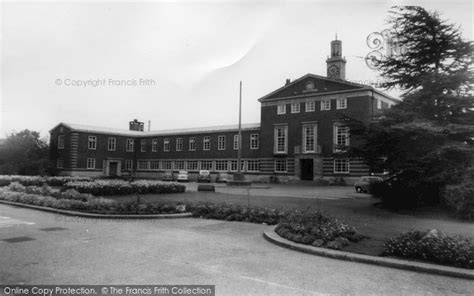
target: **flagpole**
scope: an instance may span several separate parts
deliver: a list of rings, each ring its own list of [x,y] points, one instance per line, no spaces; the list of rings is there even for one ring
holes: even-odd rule
[[[238,158],[237,169],[237,173],[240,179],[241,171],[241,150],[242,146],[241,135],[241,114],[242,94],[242,81],[240,81],[239,94],[239,116],[238,135]]]

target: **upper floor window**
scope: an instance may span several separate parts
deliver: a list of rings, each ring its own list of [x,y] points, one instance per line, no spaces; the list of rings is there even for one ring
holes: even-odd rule
[[[321,109],[322,111],[327,110],[331,110],[331,100],[327,99],[329,100],[321,100]]]
[[[203,139],[203,150],[210,150],[211,148],[211,141],[210,136],[205,136]]]
[[[347,98],[340,98],[336,101],[337,103],[336,108],[339,109],[346,109],[347,107]]]
[[[303,153],[316,153],[317,151],[316,147],[317,143],[317,125],[315,124],[308,124],[303,126],[302,135],[303,133]]]
[[[307,101],[305,104],[305,112],[314,112],[315,110],[315,101]]]
[[[97,146],[97,137],[95,136],[89,136],[88,139],[88,149],[92,150],[96,150]]]
[[[350,171],[350,163],[348,159],[334,159],[334,173],[349,173]]]
[[[292,103],[291,106],[291,113],[300,113],[300,103]]]
[[[133,152],[134,150],[134,140],[132,139],[127,139],[126,142],[126,152]]]
[[[286,105],[284,104],[280,105],[278,105],[277,108],[277,113],[278,115],[285,114],[286,114]]]
[[[170,140],[169,138],[165,138],[163,144],[164,144],[163,149],[163,151],[167,152],[170,151]]]
[[[218,136],[218,150],[225,150],[226,146],[226,137],[222,135],[223,136]]]
[[[234,135],[233,142],[233,148],[234,150],[238,150],[239,148],[239,135],[237,134],[238,135]]]
[[[195,151],[196,149],[196,138],[194,137],[190,137],[189,140],[189,151]]]
[[[142,152],[146,152],[146,140],[141,140],[140,143],[140,151]]]
[[[288,126],[284,125],[286,126],[276,126],[274,129],[274,152],[278,154],[283,153],[281,154],[287,153],[288,139]]]
[[[334,148],[334,152],[342,152],[346,150],[349,145],[349,127],[345,125],[341,124],[334,124],[334,143],[335,147]]]
[[[158,141],[157,139],[153,139],[152,142],[152,152],[157,152],[158,150]]]
[[[116,138],[109,137],[108,140],[108,151],[115,151],[116,149]]]
[[[60,149],[64,149],[65,145],[65,136],[63,135],[59,135],[58,138],[58,147],[56,148]]]
[[[259,149],[259,135],[257,134],[251,134],[250,137],[250,149]]]
[[[177,138],[176,141],[176,151],[182,151],[183,149],[183,138]]]

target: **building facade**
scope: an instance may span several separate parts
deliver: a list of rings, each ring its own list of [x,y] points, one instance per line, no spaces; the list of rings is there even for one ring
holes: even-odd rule
[[[260,98],[261,108],[261,123],[242,125],[241,154],[241,170],[249,180],[265,182],[276,176],[280,181],[301,180],[312,180],[342,178],[349,184],[359,177],[369,173],[368,167],[359,159],[348,158],[347,151],[351,141],[349,128],[342,118],[347,116],[367,123],[376,118],[382,109],[390,107],[398,101],[368,86],[345,81],[345,69],[346,61],[342,56],[342,42],[334,39],[331,43],[331,55],[327,60],[327,77],[309,74],[291,82],[288,78],[284,86]],[[237,125],[158,131],[144,131],[144,124],[135,120],[130,122],[128,130],[121,130],[64,123],[60,123],[51,130],[51,158],[61,174],[85,176],[119,176],[125,174],[133,174],[139,177],[160,178],[165,174],[185,170],[195,175],[200,170],[209,170],[214,174],[223,173],[234,174],[238,169],[237,157],[239,142]]]

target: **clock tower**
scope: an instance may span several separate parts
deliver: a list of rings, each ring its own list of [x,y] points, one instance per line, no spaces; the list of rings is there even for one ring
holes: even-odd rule
[[[342,41],[338,40],[336,34],[336,40],[331,41],[331,56],[326,60],[327,66],[327,76],[328,78],[345,80],[345,68],[346,60],[342,56]]]

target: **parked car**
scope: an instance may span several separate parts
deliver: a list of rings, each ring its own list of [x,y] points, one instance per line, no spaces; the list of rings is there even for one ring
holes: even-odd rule
[[[356,181],[354,185],[356,192],[360,193],[365,192],[370,192],[370,185],[375,183],[379,183],[383,181],[383,179],[382,177],[374,176],[363,176],[357,181]]]
[[[211,176],[209,171],[207,170],[200,170],[199,173],[197,181],[200,182],[206,182],[210,183],[211,181]]]
[[[188,172],[186,171],[179,171],[177,178],[177,181],[180,182],[188,182],[189,180],[188,176]]]
[[[226,183],[226,182],[231,180],[231,178],[229,174],[225,173],[220,173],[216,180],[216,182],[221,183]]]
[[[166,171],[164,174],[164,175],[162,179],[162,181],[174,181],[173,172],[171,171]]]

